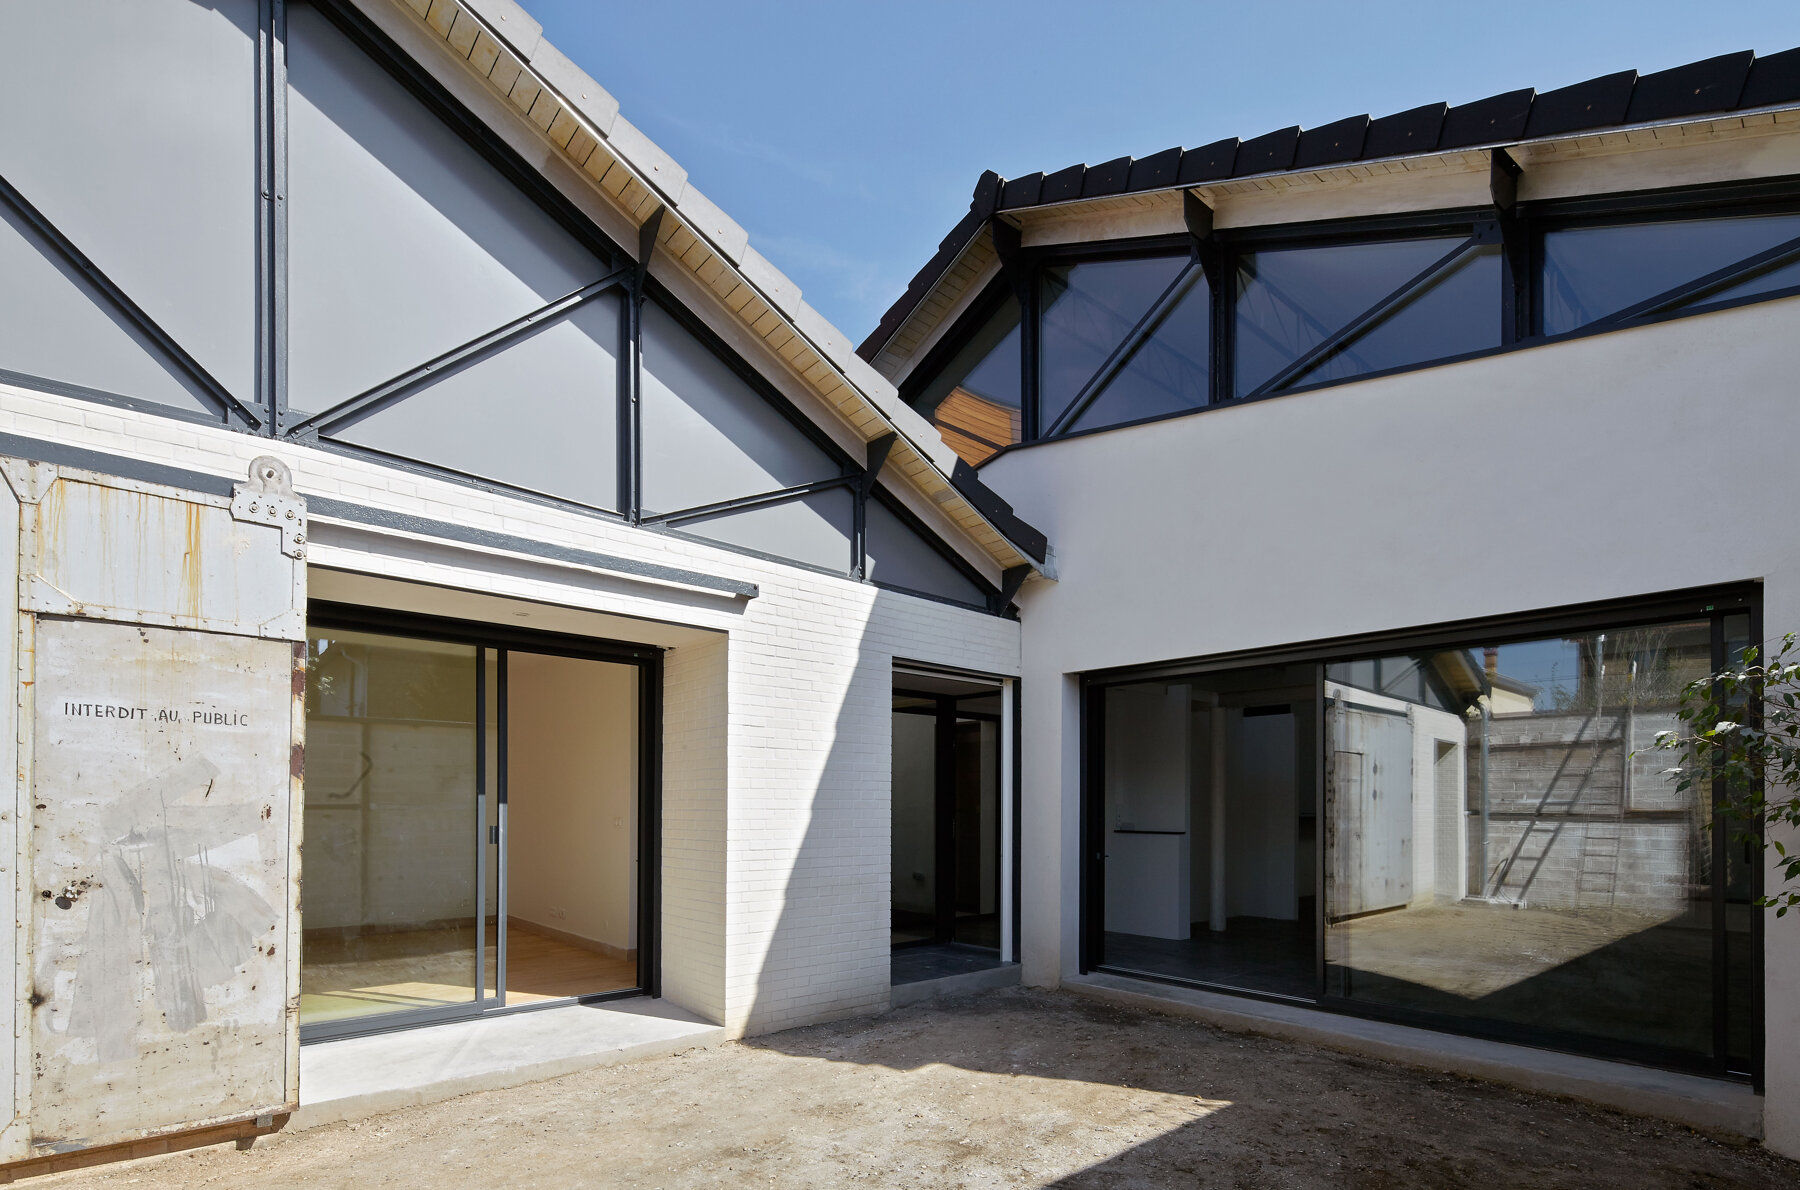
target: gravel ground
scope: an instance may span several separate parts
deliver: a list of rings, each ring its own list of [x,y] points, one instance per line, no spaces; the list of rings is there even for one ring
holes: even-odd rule
[[[1281,1041],[1227,1034],[1191,1021],[1107,1006],[1065,993],[1012,990],[958,998],[626,1065],[263,1140],[246,1153],[227,1146],[40,1179],[45,1187],[662,1187],[1166,1187],[1759,1187],[1800,1187],[1800,1164],[1663,1123]]]

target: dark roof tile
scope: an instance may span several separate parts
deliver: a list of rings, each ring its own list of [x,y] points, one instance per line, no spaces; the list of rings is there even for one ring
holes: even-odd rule
[[[1738,108],[1754,108],[1786,103],[1800,102],[1800,47],[1755,60],[1737,104]]]
[[[1300,135],[1293,161],[1293,168],[1309,168],[1355,160],[1360,156],[1370,121],[1369,115],[1364,114],[1303,131]]]
[[[1291,168],[1301,129],[1297,125],[1259,136],[1243,143],[1238,149],[1232,176],[1243,176],[1285,170]]]
[[[1373,120],[1365,136],[1360,158],[1370,159],[1430,151],[1436,147],[1448,104],[1437,102]]]
[[[1135,161],[1131,166],[1127,189],[1134,192],[1177,185],[1183,150],[1178,146]]]
[[[1133,158],[1124,156],[1087,169],[1081,185],[1081,196],[1085,198],[1103,197],[1124,192],[1128,182]]]
[[[1627,117],[1633,123],[1665,120],[1729,109],[1737,105],[1755,56],[1748,50],[1724,55],[1643,76],[1638,82]]]
[[[1636,71],[1623,71],[1540,94],[1533,101],[1524,132],[1527,137],[1550,136],[1588,129],[1612,126],[1622,122],[1630,105],[1637,76]]]
[[[1517,139],[1522,136],[1530,111],[1534,90],[1527,88],[1452,107],[1446,113],[1437,148],[1446,150],[1472,145]]]
[[[1086,169],[1085,164],[1077,164],[1044,176],[1039,202],[1044,204],[1075,199],[1081,197],[1083,179]]]
[[[986,222],[986,216],[971,208],[940,242],[940,250],[959,252],[980,227]]]
[[[973,192],[970,209],[984,218],[992,215],[998,208],[1003,181],[995,171],[988,170],[982,173]]]
[[[1039,172],[1008,180],[1003,187],[999,207],[1004,210],[1036,205],[1040,200],[1040,193],[1045,174]]]
[[[1180,185],[1189,185],[1226,178],[1232,174],[1236,154],[1241,146],[1237,137],[1213,142],[1203,147],[1186,150],[1183,155],[1178,177]]]

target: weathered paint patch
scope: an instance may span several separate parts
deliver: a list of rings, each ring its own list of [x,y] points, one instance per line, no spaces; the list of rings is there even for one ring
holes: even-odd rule
[[[280,1111],[287,1107],[287,914],[290,847],[291,647],[280,641],[123,624],[49,619],[38,622],[33,703],[33,960],[34,1148],[107,1144],[176,1125]]]

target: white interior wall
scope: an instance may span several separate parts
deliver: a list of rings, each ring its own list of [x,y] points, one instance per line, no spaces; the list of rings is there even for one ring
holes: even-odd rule
[[[1460,716],[1431,707],[1413,704],[1409,710],[1414,736],[1413,781],[1413,858],[1414,864],[1413,905],[1460,900],[1461,874],[1460,858],[1466,846],[1466,821],[1462,799],[1466,770],[1467,722]]]
[[[508,656],[508,915],[623,953],[636,949],[637,670],[629,665],[512,651]]]
[[[1188,938],[1192,916],[1189,901],[1191,855],[1188,824],[1191,789],[1191,688],[1185,684],[1116,687],[1107,691],[1106,737],[1104,755],[1107,806],[1106,925],[1109,930],[1160,938]]]
[[[1297,919],[1296,866],[1298,811],[1296,788],[1295,717],[1290,713],[1244,717],[1241,710],[1227,709],[1227,848],[1226,901],[1228,917],[1249,916],[1287,920]]]

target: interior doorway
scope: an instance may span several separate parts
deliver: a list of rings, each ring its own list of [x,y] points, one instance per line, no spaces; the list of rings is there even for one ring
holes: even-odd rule
[[[1010,959],[1011,808],[1006,749],[1010,747],[1004,688],[1000,682],[919,672],[896,671],[893,705],[891,932],[893,983],[904,983],[996,967]]]
[[[653,723],[661,654],[651,648],[531,633],[498,632],[480,625],[315,606],[309,616],[303,944],[301,1014],[306,1041],[564,1002],[654,991],[654,742],[645,729]]]

